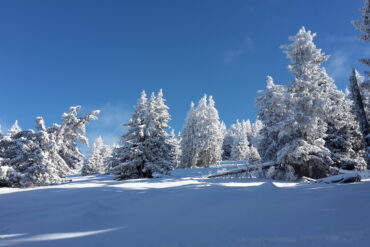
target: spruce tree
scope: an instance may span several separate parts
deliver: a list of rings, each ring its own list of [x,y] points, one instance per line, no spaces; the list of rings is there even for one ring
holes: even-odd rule
[[[215,103],[212,97],[208,97],[205,95],[199,102],[195,108],[193,102],[187,116],[183,130],[181,134],[181,145],[182,153],[181,166],[186,168],[193,167],[208,167],[209,165],[221,160],[222,154],[222,145],[224,137],[224,126],[222,122],[220,122],[218,112],[215,107]]]
[[[107,166],[107,161],[111,154],[111,149],[108,145],[104,144],[103,140],[101,136],[99,136],[94,142],[94,143],[89,155],[84,162],[84,164],[81,170],[81,175],[86,175],[101,174],[107,171],[106,164]]]
[[[370,0],[364,0],[364,5],[361,9],[362,16],[362,20],[360,21],[352,21],[352,23],[357,29],[363,33],[363,34],[358,36],[359,39],[365,42],[370,42]],[[360,59],[361,62],[368,66],[370,66],[370,59],[366,58],[362,58],[364,59]],[[365,73],[368,77],[370,74],[370,72],[366,71]]]
[[[149,101],[144,90],[136,106],[129,123],[125,124],[127,131],[122,137],[120,146],[113,150],[112,160],[111,164],[112,168],[112,172],[116,174],[118,179],[141,178],[151,178],[154,173],[166,174],[172,167],[171,158],[174,150],[172,146],[168,141],[169,136],[164,130],[169,127],[168,124],[170,117],[168,113],[168,108],[165,104],[161,90],[156,97],[153,93]]]

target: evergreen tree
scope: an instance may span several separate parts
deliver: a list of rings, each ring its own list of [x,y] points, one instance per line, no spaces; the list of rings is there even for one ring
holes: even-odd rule
[[[181,139],[182,158],[181,167],[207,167],[217,161],[221,160],[222,152],[222,145],[224,136],[224,125],[220,122],[217,109],[215,107],[215,102],[211,96],[207,98],[206,94],[199,102],[196,108],[192,103],[186,119],[184,128],[181,134],[182,140]]]
[[[149,101],[144,91],[142,93],[135,110],[133,113],[129,123],[125,125],[127,129],[127,133],[122,136],[120,146],[114,149],[112,161],[111,165],[113,173],[115,173],[119,179],[138,178],[144,177],[149,178],[153,176],[153,173],[167,173],[172,166],[171,160],[173,153],[173,147],[168,141],[169,136],[165,131],[168,126],[168,122],[170,119],[168,112],[168,108],[165,104],[161,90],[156,97],[153,93]]]
[[[236,124],[232,124],[229,129],[228,128],[224,136],[223,144],[222,148],[223,152],[222,157],[223,160],[231,160],[231,154],[232,150],[237,134],[237,123],[239,122],[238,119]]]
[[[37,117],[36,122],[37,130],[17,131],[12,131],[11,135],[4,136],[0,141],[0,186],[19,187],[37,186],[57,183],[61,182],[63,177],[71,172],[71,168],[68,163],[61,154],[61,149],[65,148],[65,139],[61,138],[61,132],[68,136],[67,131],[75,131],[75,128],[60,128],[66,125],[55,125],[51,128],[46,128],[43,117]],[[80,129],[90,121],[97,118],[98,111],[94,111],[80,118],[83,123],[77,120]],[[81,139],[84,137],[81,132],[77,132],[81,134]],[[67,144],[71,147],[71,141]]]
[[[318,178],[337,173],[338,169],[334,169],[334,167],[363,169],[364,163],[360,153],[361,147],[356,139],[361,135],[350,111],[348,103],[345,99],[344,94],[337,89],[332,79],[327,74],[321,64],[329,58],[316,47],[312,39],[317,35],[301,28],[297,35],[289,39],[294,42],[283,47],[287,56],[291,61],[289,68],[295,78],[287,88],[287,100],[285,106],[287,110],[283,120],[279,124],[278,141],[284,145],[277,154],[277,163],[287,171],[292,167],[299,176]]]
[[[101,174],[107,171],[106,165],[107,161],[111,154],[111,148],[107,145],[105,145],[101,136],[99,136],[95,141],[89,155],[85,161],[83,166],[81,170],[81,174],[84,175]]]
[[[172,157],[172,162],[174,167],[176,168],[180,167],[181,161],[181,152],[182,154],[181,145],[181,137],[180,135],[176,135],[173,129],[172,129],[170,133],[170,139],[168,140],[170,144],[173,148]]]
[[[285,136],[282,127],[284,122],[289,114],[288,104],[287,87],[283,85],[278,85],[274,84],[272,77],[268,76],[266,89],[258,92],[263,95],[256,99],[256,103],[258,107],[258,119],[262,122],[263,126],[259,132],[261,137],[261,139],[257,146],[263,162],[276,161],[278,151],[283,148]]]
[[[363,142],[366,148],[366,157],[368,169],[370,162],[370,157],[369,153],[370,149],[369,126],[368,116],[369,117],[366,106],[367,101],[366,100],[366,93],[364,96],[362,92],[366,92],[366,85],[364,89],[364,77],[361,76],[357,70],[353,69],[350,78],[350,82],[348,88],[348,99],[352,102],[351,107],[352,105],[352,111],[356,118],[359,123],[360,128],[363,138]]]
[[[22,131],[22,130],[18,124],[18,120],[17,119],[8,131],[7,135],[10,136],[11,136],[18,133],[18,132]]]
[[[370,42],[370,0],[366,0],[364,1],[364,5],[361,9],[362,16],[362,20],[360,21],[353,21],[352,23],[357,29],[363,33],[363,34],[358,36],[359,39],[364,41],[365,42]],[[361,62],[369,66],[370,66],[370,59],[363,58],[365,59],[360,59]],[[370,74],[370,72],[366,71],[365,74],[369,76]]]
[[[290,114],[285,121],[283,128],[287,141],[283,148],[277,153],[277,162],[284,168],[292,166],[299,176],[306,176],[314,178],[324,177],[330,174],[330,167],[333,163],[330,156],[330,151],[326,148],[324,139],[326,135],[328,127],[325,118],[329,103],[326,93],[326,89],[331,86],[332,80],[326,74],[325,70],[320,65],[329,58],[316,47],[312,39],[317,35],[301,28],[295,37],[290,37],[292,44],[283,47],[287,56],[291,61],[289,68],[295,78],[291,83],[288,88]]]
[[[197,122],[195,106],[193,102],[191,102],[191,105],[186,117],[184,127],[182,132],[181,133],[181,150],[182,150],[180,167],[185,168],[195,167],[197,160],[197,156],[198,148],[196,138],[195,140],[197,133]]]
[[[248,158],[250,149],[249,144],[248,138],[245,132],[241,131],[240,131],[234,140],[231,151],[231,160],[239,161],[242,160],[247,160]]]

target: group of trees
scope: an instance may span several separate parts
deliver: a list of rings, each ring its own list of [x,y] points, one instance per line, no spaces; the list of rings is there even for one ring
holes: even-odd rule
[[[262,127],[262,123],[259,119],[254,123],[252,123],[248,120],[241,121],[237,120],[236,123],[232,124],[225,134],[223,142],[223,151],[222,160],[232,160],[236,161],[245,160],[251,163],[255,163],[261,160],[257,148],[260,142],[260,131]]]
[[[112,147],[105,145],[101,137],[97,138],[87,158],[79,151],[77,143],[88,144],[85,127],[89,121],[97,119],[98,111],[94,111],[81,117],[77,117],[80,106],[71,107],[69,113],[64,113],[61,124],[46,129],[43,118],[36,118],[36,130],[23,131],[16,122],[5,135],[0,134],[0,186],[33,186],[60,183],[65,175],[79,171],[84,175],[112,172],[118,179],[139,178],[150,178],[157,174],[166,174],[173,168],[207,167],[221,160],[245,161],[249,163],[261,163],[268,162],[270,169],[261,173],[269,178],[290,180],[305,176],[312,178],[320,178],[340,173],[340,169],[353,170],[363,170],[370,167],[370,80],[366,79],[354,69],[350,77],[347,95],[337,89],[333,79],[328,75],[322,64],[329,59],[313,42],[316,35],[302,27],[295,36],[289,38],[291,44],[281,46],[290,62],[288,68],[294,79],[285,85],[275,84],[272,77],[267,76],[267,87],[256,100],[258,108],[258,120],[253,124],[249,120],[237,121],[228,129],[220,119],[213,97],[204,95],[197,104],[191,103],[182,132],[177,136],[167,123],[172,119],[161,89],[157,94],[152,93],[149,98],[143,90],[128,123],[124,124],[126,131],[121,137],[119,144]],[[366,42],[370,42],[370,0],[365,0],[365,5],[362,10],[363,20],[353,22],[354,26],[364,33],[358,37]],[[370,66],[370,59],[360,59],[365,64]],[[369,77],[370,72],[365,72]]]
[[[78,113],[80,106],[73,106],[68,113],[62,114],[62,124],[56,124],[52,127],[46,128],[43,117],[36,118],[36,130],[21,130],[17,122],[9,129],[8,133],[4,135],[0,134],[0,186],[18,187],[37,186],[57,183],[61,182],[64,176],[80,169],[83,161],[84,156],[77,147],[79,142],[87,146],[88,141],[86,137],[86,125],[90,120],[97,120],[98,110],[91,112],[79,118]]]

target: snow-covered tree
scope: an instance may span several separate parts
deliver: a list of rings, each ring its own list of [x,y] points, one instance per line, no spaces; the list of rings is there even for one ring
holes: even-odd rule
[[[7,136],[0,140],[0,153],[1,157],[0,176],[0,186],[15,187],[21,187],[36,186],[48,184],[59,183],[61,179],[51,165],[44,152],[41,148],[36,137],[35,132],[31,130],[32,131],[21,131],[11,136],[12,137]]]
[[[359,124],[363,139],[363,145],[365,146],[366,158],[368,169],[370,162],[370,143],[369,128],[369,124],[368,117],[370,117],[369,113],[369,109],[367,106],[369,101],[368,101],[366,92],[368,87],[366,82],[364,81],[364,77],[360,75],[357,70],[353,69],[349,84],[347,88],[348,92],[348,96],[347,96],[351,103],[352,111],[357,120]]]
[[[168,108],[165,104],[161,90],[156,97],[153,93],[149,101],[144,91],[142,92],[129,123],[125,125],[127,129],[127,133],[122,136],[120,146],[114,149],[111,165],[112,167],[112,172],[116,174],[119,179],[137,178],[144,177],[150,178],[155,173],[167,173],[172,167],[172,158],[174,149],[170,142],[168,142],[169,136],[164,129],[169,128],[168,123],[170,116],[168,112]]]
[[[170,137],[168,141],[173,148],[172,157],[172,162],[174,167],[176,168],[180,167],[181,159],[181,152],[182,154],[181,145],[181,134],[177,135],[175,133],[173,128],[170,133]]]
[[[259,146],[261,139],[261,131],[263,127],[263,124],[261,120],[257,119],[254,123],[251,124],[251,133],[249,137],[249,141],[252,146],[257,147]]]
[[[231,154],[232,150],[237,134],[237,124],[238,123],[232,124],[229,129],[228,128],[224,136],[223,144],[222,148],[223,152],[222,157],[223,160],[231,160]]]
[[[19,131],[10,135],[3,136],[0,141],[0,186],[19,187],[37,186],[57,183],[61,182],[63,177],[72,171],[68,165],[68,163],[61,154],[61,149],[64,148],[63,141],[60,137],[61,130],[59,125],[55,125],[51,128],[46,128],[42,117],[37,117],[36,122],[37,130]],[[87,120],[84,124],[95,118],[99,111],[95,111],[81,118]],[[69,130],[65,127],[63,131]]]
[[[87,146],[88,144],[88,140],[86,136],[86,126],[90,120],[97,120],[97,115],[101,112],[98,110],[93,111],[83,116],[78,118],[78,111],[82,106],[71,106],[69,112],[62,115],[62,125],[55,125],[52,131],[55,131],[57,145],[59,146],[59,152],[61,156],[67,163],[69,167],[73,169],[77,169],[81,168],[84,156],[80,151],[77,144],[79,142]]]
[[[359,39],[362,40],[366,42],[370,42],[370,0],[365,0],[364,3],[364,5],[361,9],[362,16],[362,20],[360,21],[353,21],[352,23],[357,29],[363,33],[363,34],[358,36]],[[370,66],[370,59],[364,58],[365,59],[360,59],[361,62],[369,66]],[[370,72],[367,71],[365,72],[369,77],[370,73]]]
[[[261,132],[262,140],[259,147],[264,161],[273,161],[280,164],[280,169],[290,172],[292,167],[299,176],[305,176],[317,178],[326,176],[336,172],[332,165],[340,166],[344,163],[355,163],[358,169],[363,166],[361,156],[355,155],[355,150],[358,150],[357,144],[353,142],[357,136],[356,125],[351,116],[344,94],[337,89],[333,81],[327,74],[321,64],[329,58],[312,42],[316,35],[301,28],[295,37],[290,37],[292,44],[283,46],[287,57],[292,61],[288,68],[294,76],[294,80],[287,86],[278,86],[273,83],[272,78],[268,78],[267,90],[260,92],[264,95],[257,99],[257,103],[260,107],[258,115],[263,124]],[[344,142],[343,140],[353,140]]]
[[[89,155],[85,161],[83,166],[81,170],[81,174],[84,175],[101,174],[107,171],[107,161],[111,154],[111,149],[108,145],[104,144],[103,140],[101,136],[99,136],[95,141]]]
[[[355,114],[360,124],[360,127],[362,132],[364,136],[367,136],[369,132],[369,126],[368,115],[366,112],[366,103],[361,91],[361,86],[364,82],[364,77],[360,75],[360,74],[357,70],[353,69],[350,77],[349,84],[347,88],[349,93],[348,96],[349,99],[352,100],[352,110]]]
[[[11,136],[21,131],[22,131],[22,130],[19,125],[18,122],[18,120],[16,120],[13,125],[12,125],[8,131],[7,135],[10,136]]]
[[[218,112],[215,107],[215,103],[211,95],[209,98],[206,94],[199,102],[195,108],[193,103],[190,110],[189,110],[181,136],[182,159],[181,166],[184,167],[207,167],[211,164],[221,160],[223,137],[225,131],[222,122],[220,122]]]
[[[231,155],[230,159],[233,160],[238,161],[243,160],[247,160],[249,153],[250,150],[248,138],[246,134],[247,133],[239,132],[237,136],[234,139],[234,140],[231,151]]]
[[[256,103],[258,107],[258,119],[262,122],[263,126],[259,133],[260,133],[261,139],[258,146],[257,146],[263,162],[272,161],[276,161],[278,152],[283,146],[285,142],[283,135],[280,135],[282,125],[289,114],[288,104],[287,87],[283,85],[278,85],[274,84],[272,76],[268,76],[266,89],[258,92],[263,95],[256,99]]]
[[[236,123],[232,124],[226,134],[224,141],[223,147],[230,153],[228,159],[237,161],[241,160],[245,160],[253,163],[260,161],[259,156],[257,149],[251,144],[250,140],[254,140],[258,137],[253,133],[253,124],[251,124],[249,120],[245,120],[241,121],[237,120]]]

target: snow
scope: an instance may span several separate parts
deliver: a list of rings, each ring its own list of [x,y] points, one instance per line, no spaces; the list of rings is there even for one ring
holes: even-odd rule
[[[252,179],[207,179],[208,174],[215,174],[220,170],[233,170],[244,166],[235,162],[208,168],[180,169],[173,171],[171,175],[153,179],[141,179],[122,181],[115,181],[110,175],[85,176],[71,176],[72,182],[59,185],[25,189],[7,188],[0,188],[0,246],[64,246],[138,246],[172,247],[223,246],[331,246],[370,246],[370,216],[368,212],[370,205],[370,181],[350,184],[318,184],[292,183]]]

